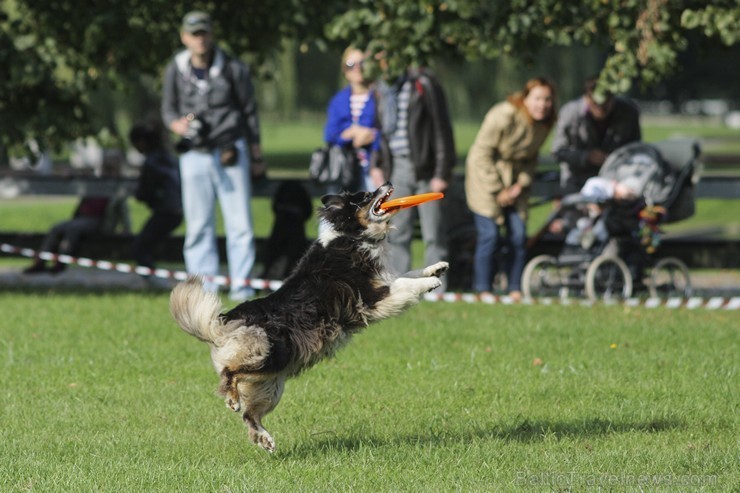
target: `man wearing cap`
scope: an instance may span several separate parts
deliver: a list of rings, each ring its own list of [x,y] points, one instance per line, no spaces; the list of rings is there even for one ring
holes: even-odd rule
[[[566,103],[560,110],[551,148],[553,156],[560,162],[560,184],[562,194],[577,193],[589,178],[597,175],[608,154],[624,145],[642,139],[639,121],[639,112],[635,104],[628,99],[608,93],[600,94],[595,91],[597,78],[590,78],[584,85],[584,95],[578,99]]]
[[[184,256],[188,272],[205,276],[204,286],[213,292],[218,289],[212,278],[220,273],[216,231],[215,203],[218,198],[223,215],[226,234],[226,250],[231,281],[230,296],[233,300],[242,301],[253,295],[253,290],[244,283],[250,274],[256,257],[251,208],[251,177],[263,176],[265,169],[260,142],[259,120],[249,66],[225,53],[214,44],[211,17],[206,12],[194,11],[184,15],[180,38],[186,49],[178,53],[166,68],[163,84],[162,117],[166,126],[181,139],[176,146],[180,154],[183,206],[186,225]]]

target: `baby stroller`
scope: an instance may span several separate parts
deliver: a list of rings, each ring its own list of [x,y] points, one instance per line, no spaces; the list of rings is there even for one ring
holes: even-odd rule
[[[628,144],[611,154],[600,170],[599,178],[589,180],[580,193],[564,196],[560,208],[551,214],[541,231],[546,231],[554,221],[560,221],[566,233],[564,249],[556,256],[540,255],[530,260],[523,271],[522,290],[525,297],[566,297],[583,294],[592,301],[625,299],[631,297],[634,291],[646,291],[650,297],[687,297],[691,295],[691,283],[688,269],[684,262],[675,257],[656,258],[661,236],[660,225],[686,219],[695,213],[693,186],[698,179],[700,147],[695,139],[672,139],[651,144],[641,143]],[[629,190],[631,197],[615,197],[614,192]]]

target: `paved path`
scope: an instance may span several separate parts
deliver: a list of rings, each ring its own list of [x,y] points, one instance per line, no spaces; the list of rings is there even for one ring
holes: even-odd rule
[[[0,267],[0,289],[24,288],[39,289],[57,288],[62,289],[118,290],[130,290],[135,291],[156,290],[167,291],[174,287],[176,281],[167,279],[143,277],[133,273],[124,273],[116,271],[108,271],[79,267],[70,267],[63,272],[58,274],[42,273],[30,275],[22,273],[22,268]]]

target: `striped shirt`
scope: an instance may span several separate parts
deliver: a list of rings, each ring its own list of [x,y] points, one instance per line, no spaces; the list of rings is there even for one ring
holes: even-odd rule
[[[350,94],[350,111],[353,124],[357,124],[366,104],[370,97],[370,92],[362,94]],[[369,173],[369,155],[366,149],[362,148],[359,148],[354,151],[359,159],[359,163],[363,170],[363,173],[366,177]]]
[[[389,145],[391,152],[394,156],[410,156],[410,148],[408,132],[408,112],[412,88],[412,82],[407,80],[401,87],[397,97],[397,118],[396,129],[389,139]]]
[[[362,94],[350,94],[350,111],[353,123],[357,123],[368,100],[370,96],[370,93],[366,93]]]

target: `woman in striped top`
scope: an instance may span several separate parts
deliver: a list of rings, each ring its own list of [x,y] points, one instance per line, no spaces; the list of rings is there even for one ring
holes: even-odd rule
[[[357,182],[354,186],[352,191],[363,190],[371,190],[375,188],[369,176],[371,154],[379,149],[379,133],[376,115],[376,99],[371,87],[372,81],[366,79],[363,73],[363,63],[365,56],[363,51],[351,46],[344,51],[342,58],[342,70],[345,78],[349,84],[338,92],[330,101],[327,112],[327,120],[324,130],[324,137],[327,145],[350,146],[355,150],[361,171]],[[339,190],[327,190],[328,194]]]

